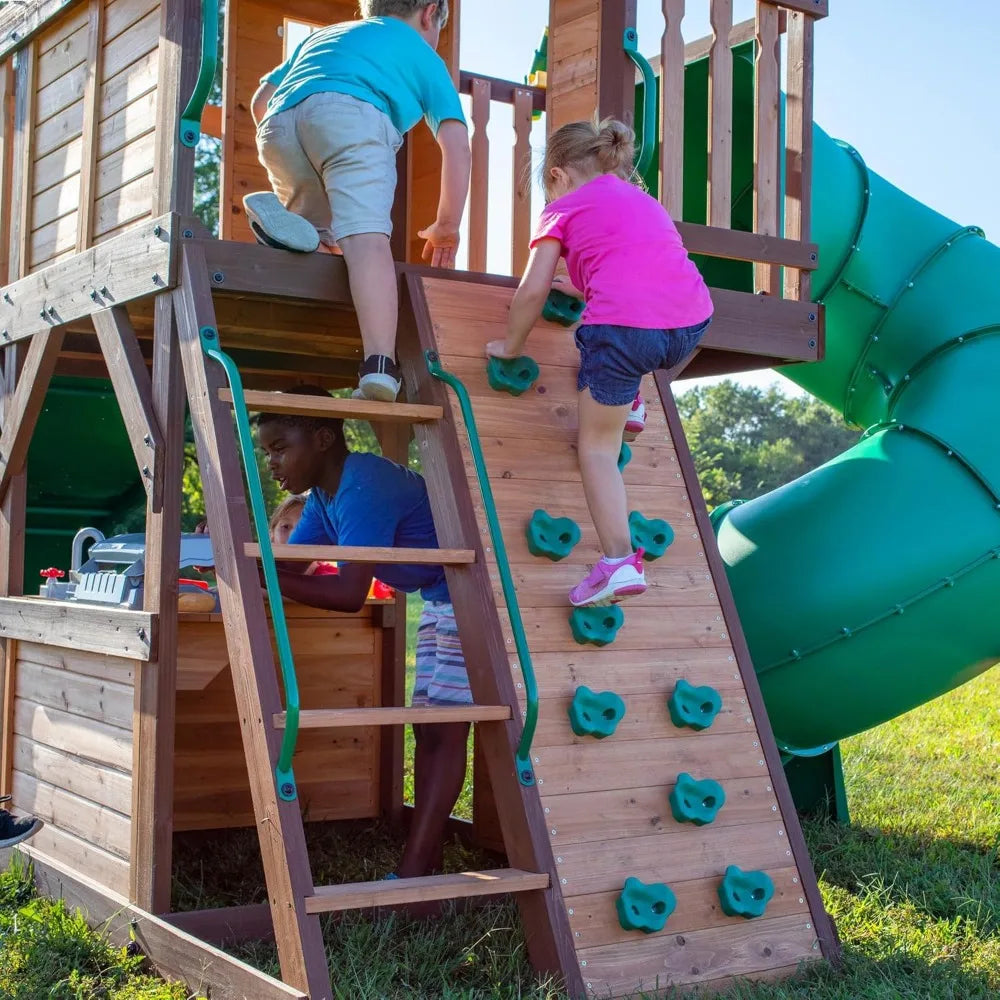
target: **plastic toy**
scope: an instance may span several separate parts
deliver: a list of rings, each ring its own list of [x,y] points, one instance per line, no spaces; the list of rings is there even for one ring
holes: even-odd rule
[[[722,699],[718,692],[710,686],[695,687],[683,679],[679,679],[668,702],[668,707],[673,724],[679,728],[686,727],[701,731],[711,726],[722,707]]]
[[[612,691],[595,692],[586,686],[578,687],[568,708],[568,714],[572,730],[576,736],[592,736],[598,739],[603,739],[613,734],[618,724],[624,716],[626,711],[625,701]]]
[[[624,930],[640,930],[647,934],[661,931],[676,907],[676,896],[668,886],[662,883],[647,884],[634,877],[627,877],[623,889],[616,901],[616,907],[620,924]]]
[[[747,919],[755,918],[763,915],[770,900],[774,893],[774,884],[770,877],[763,871],[744,871],[737,866],[729,865],[717,890],[723,911],[729,916],[741,916]]]
[[[675,536],[673,529],[664,519],[647,519],[639,511],[631,511],[629,517],[629,524],[633,549],[643,549],[645,560],[651,561],[661,557],[673,541]]]
[[[577,323],[581,318],[585,304],[582,300],[557,290],[551,290],[543,307],[542,318],[568,327]]]
[[[618,460],[618,468],[621,473],[624,469],[632,459],[632,450],[628,443],[623,442],[621,448]]]
[[[701,826],[712,823],[725,802],[725,793],[721,785],[712,779],[696,780],[687,772],[683,772],[678,775],[676,783],[669,796],[672,814],[677,822],[688,822]]]
[[[566,557],[580,539],[581,533],[578,523],[567,517],[554,517],[542,509],[535,509],[526,529],[526,537],[529,550],[533,555],[547,558],[553,561],[558,561]]]
[[[575,607],[569,616],[570,628],[576,643],[606,646],[614,641],[620,628],[624,623],[624,613],[620,607],[614,606]]]
[[[519,396],[532,386],[539,374],[538,364],[530,357],[525,355],[511,359],[489,358],[487,365],[487,373],[489,384],[495,391],[507,392],[514,396]]]

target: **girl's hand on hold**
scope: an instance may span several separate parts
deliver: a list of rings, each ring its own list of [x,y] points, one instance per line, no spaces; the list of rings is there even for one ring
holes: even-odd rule
[[[487,357],[494,357],[502,359],[511,359],[518,356],[516,352],[512,352],[507,349],[506,340],[496,340],[489,342],[486,346],[486,353]]]
[[[552,289],[581,300],[585,297],[583,292],[576,288],[567,276],[559,275],[552,280]]]

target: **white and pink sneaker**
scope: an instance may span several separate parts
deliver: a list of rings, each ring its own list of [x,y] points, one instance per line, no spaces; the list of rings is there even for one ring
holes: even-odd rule
[[[641,394],[637,393],[624,428],[623,439],[626,441],[633,441],[637,436],[644,429],[646,420],[646,408]]]
[[[647,588],[643,568],[643,550],[639,549],[630,556],[617,560],[610,560],[604,557],[596,564],[586,578],[569,593],[569,602],[576,607],[596,605],[616,604],[629,597],[643,594]]]

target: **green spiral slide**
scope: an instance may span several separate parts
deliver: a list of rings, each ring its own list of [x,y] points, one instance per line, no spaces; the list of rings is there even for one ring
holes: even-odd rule
[[[954,688],[1000,660],[1000,629],[994,616],[1000,591],[1000,459],[995,418],[1000,358],[1000,251],[975,228],[958,225],[911,198],[868,169],[858,151],[814,129],[813,239],[820,245],[820,268],[813,277],[813,295],[826,306],[826,357],[821,363],[789,367],[782,373],[866,430],[857,446],[794,482],[750,502],[731,501],[713,513],[718,541],[776,737],[792,762],[837,749],[830,746]],[[752,218],[753,47],[738,49],[734,77],[734,227],[749,229]],[[688,150],[685,219],[702,222],[707,67],[703,61],[687,68],[685,142]],[[701,262],[711,284],[749,289],[749,270],[731,262]]]

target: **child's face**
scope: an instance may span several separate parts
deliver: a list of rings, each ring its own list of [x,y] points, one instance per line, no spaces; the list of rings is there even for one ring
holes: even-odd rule
[[[303,508],[297,504],[284,513],[274,526],[271,532],[271,539],[274,544],[287,544],[291,534],[301,517]]]
[[[285,425],[279,422],[271,422],[258,427],[258,442],[267,455],[270,474],[282,489],[297,494],[306,492],[320,481],[325,453],[316,440],[316,431],[309,428]]]

